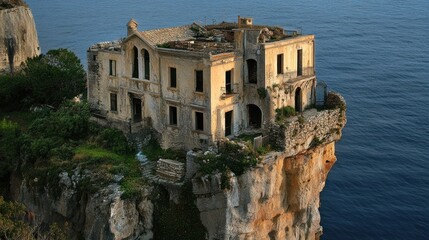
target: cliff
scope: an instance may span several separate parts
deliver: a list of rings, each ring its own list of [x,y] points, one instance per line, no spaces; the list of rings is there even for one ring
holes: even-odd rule
[[[4,71],[13,72],[13,70],[21,65],[27,58],[36,56],[40,54],[39,42],[33,17],[31,10],[22,1],[0,0],[0,71]]]
[[[322,232],[320,224],[319,203],[319,195],[324,186],[328,172],[336,161],[335,152],[335,143],[331,142],[314,148],[304,153],[288,158],[284,154],[274,155],[252,170],[238,177],[231,177],[231,189],[227,191],[220,190],[220,182],[216,177],[210,180],[198,179],[194,180],[194,192],[197,196],[197,203],[202,221],[209,234],[209,239],[268,239],[318,239]]]
[[[19,170],[12,175],[11,184],[11,197],[25,204],[36,222],[46,224],[56,222],[62,225],[68,225],[68,235],[70,239],[202,239],[244,239],[291,239],[310,240],[319,239],[322,232],[319,209],[320,193],[324,187],[328,173],[336,161],[335,150],[335,142],[340,140],[343,128],[346,122],[344,100],[339,94],[329,93],[327,101],[327,109],[319,110],[311,109],[298,116],[279,122],[273,122],[270,128],[270,143],[276,145],[277,151],[271,151],[261,157],[257,165],[248,169],[242,174],[236,177],[231,171],[226,174],[201,175],[198,168],[202,167],[197,158],[201,153],[188,151],[185,175],[183,164],[177,164],[171,161],[161,161],[156,172],[156,163],[141,159],[142,178],[138,182],[140,189],[139,195],[130,198],[124,197],[119,185],[123,176],[115,174],[107,185],[96,184],[88,189],[89,183],[97,183],[97,173],[86,169],[77,168],[71,171],[60,171],[58,181],[41,184],[37,177],[21,176]],[[153,175],[165,171],[175,173],[173,180],[165,179],[165,174]],[[183,174],[186,182],[176,182]]]
[[[268,153],[257,166],[239,176],[231,175],[229,179],[231,189],[222,189],[221,177],[205,177],[193,179],[193,190],[197,198],[196,204],[200,212],[200,218],[208,233],[209,239],[300,239],[311,240],[318,239],[322,233],[319,210],[320,194],[324,187],[328,173],[336,161],[335,150],[335,142],[340,140],[343,127],[346,123],[345,112],[345,100],[338,94],[331,92],[328,96],[328,104],[329,108],[322,111],[308,110],[299,116],[290,118],[286,121],[273,123],[270,130],[270,142],[275,145],[281,151]]]

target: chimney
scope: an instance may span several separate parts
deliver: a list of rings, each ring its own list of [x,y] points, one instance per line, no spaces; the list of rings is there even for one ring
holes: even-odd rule
[[[134,33],[138,31],[138,23],[133,19],[131,19],[127,24],[127,34],[128,36],[133,34]]]
[[[253,24],[253,18],[247,17],[242,17],[238,16],[238,28],[246,27],[254,25]]]

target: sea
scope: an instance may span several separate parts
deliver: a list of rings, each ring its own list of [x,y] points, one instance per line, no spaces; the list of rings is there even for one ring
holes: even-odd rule
[[[235,1],[227,0],[208,1],[202,0],[27,0],[35,19],[42,51],[58,48],[68,48],[75,52],[86,67],[86,51],[90,45],[98,42],[119,39],[126,36],[126,24],[132,17],[138,22],[140,30],[169,27],[197,22],[203,24],[225,21],[236,21],[238,15],[253,17],[255,24],[268,24],[301,31],[305,34],[316,34],[316,62],[317,80],[327,82],[329,90],[341,93],[347,101],[347,123],[341,140],[336,144],[337,162],[329,174],[325,187],[321,194],[321,223],[323,228],[322,240],[364,239],[429,239],[429,0],[423,0],[260,0]]]

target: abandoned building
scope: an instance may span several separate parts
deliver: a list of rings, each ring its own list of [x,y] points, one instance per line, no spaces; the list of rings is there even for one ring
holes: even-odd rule
[[[137,22],[131,19],[127,25],[127,36],[119,41],[97,43],[88,49],[88,98],[99,119],[126,131],[136,131],[145,127],[150,127],[157,131],[163,148],[204,148],[213,144],[219,139],[234,135],[246,129],[260,129],[262,133],[275,118],[277,108],[290,106],[299,112],[316,103],[315,48],[314,35],[304,35],[296,31],[287,31],[279,27],[254,25],[252,18],[243,18],[239,16],[237,23],[222,23],[204,26],[194,23],[190,25],[160,29],[139,31]]]

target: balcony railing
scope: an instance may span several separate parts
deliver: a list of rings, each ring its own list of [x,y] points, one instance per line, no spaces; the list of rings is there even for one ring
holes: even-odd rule
[[[223,95],[227,95],[236,94],[238,93],[238,84],[231,84],[231,85],[223,87],[221,87],[221,92]]]

